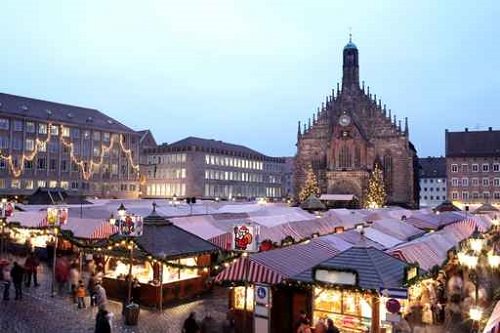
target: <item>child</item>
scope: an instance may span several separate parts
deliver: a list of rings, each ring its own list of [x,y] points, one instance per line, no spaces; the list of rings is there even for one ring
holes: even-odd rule
[[[79,284],[76,290],[76,294],[78,306],[79,309],[84,308],[86,308],[85,302],[84,297],[85,299],[85,287],[82,280],[79,280]]]

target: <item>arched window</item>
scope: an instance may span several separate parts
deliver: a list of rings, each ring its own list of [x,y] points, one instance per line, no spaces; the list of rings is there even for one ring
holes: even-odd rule
[[[386,154],[383,159],[384,179],[386,188],[386,192],[388,195],[392,195],[393,189],[393,162],[392,157],[390,154]]]
[[[345,145],[341,147],[340,152],[339,160],[340,164],[340,168],[351,168],[352,164],[352,159],[350,149]]]

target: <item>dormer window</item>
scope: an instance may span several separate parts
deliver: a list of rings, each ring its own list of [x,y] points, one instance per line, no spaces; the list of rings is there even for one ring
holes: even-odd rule
[[[22,104],[21,109],[26,112],[27,111],[29,110],[28,106],[24,105],[23,106]]]
[[[73,112],[72,114],[71,112],[67,114],[67,117],[71,119],[72,118],[74,117]]]
[[[93,122],[93,118],[90,116],[89,116],[86,121],[88,123],[89,123]]]
[[[50,109],[46,109],[45,111],[49,117],[50,116],[52,115],[52,111]]]

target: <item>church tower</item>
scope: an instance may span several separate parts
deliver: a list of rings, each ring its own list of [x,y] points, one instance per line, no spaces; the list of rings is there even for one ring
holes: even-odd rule
[[[359,65],[358,50],[356,46],[352,41],[352,36],[350,35],[348,44],[344,47],[343,52],[343,71],[342,86],[342,90],[347,89],[359,88]]]

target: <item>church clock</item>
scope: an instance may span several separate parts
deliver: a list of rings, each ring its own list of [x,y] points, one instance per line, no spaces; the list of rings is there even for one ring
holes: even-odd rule
[[[339,124],[344,127],[349,125],[351,123],[351,119],[349,115],[345,114],[344,114],[340,116],[339,120]]]

